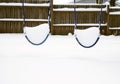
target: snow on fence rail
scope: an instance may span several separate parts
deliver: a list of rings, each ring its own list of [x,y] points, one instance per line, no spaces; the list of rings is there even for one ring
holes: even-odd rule
[[[48,0],[24,0],[25,3],[48,3],[50,1]],[[11,3],[11,2],[20,3],[23,1],[21,0],[0,0],[0,3],[4,2]]]
[[[0,17],[0,32],[3,33],[18,33],[23,32],[22,29],[23,24],[22,11],[22,5],[21,0],[1,0],[2,3],[0,3],[0,12],[1,10]],[[73,33],[74,31],[74,4],[55,4],[51,3],[53,4],[50,9],[51,9],[51,33],[54,34],[64,34]],[[43,23],[47,23],[48,14],[49,8],[49,3],[48,5],[49,0],[25,0],[25,12],[26,22],[26,26],[36,26]],[[98,26],[100,9],[101,5],[97,4],[76,4],[77,14],[77,28],[82,29],[93,26]],[[101,34],[106,34],[104,35],[112,34],[116,33],[115,29],[117,28],[118,34],[120,34],[119,30],[120,24],[119,25],[120,16],[119,11],[120,13],[120,8],[118,7],[109,7],[109,5],[107,5],[103,4],[102,7],[103,9],[102,16]],[[46,1],[48,3],[43,3],[42,1]],[[15,2],[17,1],[16,5],[12,3]],[[5,3],[5,1],[8,2],[12,2],[10,3]],[[116,13],[117,11],[117,15]],[[52,3],[52,0],[51,1]],[[39,2],[41,3],[38,3]]]

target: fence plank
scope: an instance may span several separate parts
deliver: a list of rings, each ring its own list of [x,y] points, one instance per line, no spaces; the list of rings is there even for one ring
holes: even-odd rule
[[[48,18],[49,5],[48,4],[44,6],[43,4],[46,3],[50,2],[51,4],[50,11],[51,13],[50,18],[51,16],[50,28],[50,32],[53,34],[62,34],[74,33],[74,4],[64,4],[59,5],[53,4],[53,0],[25,0],[25,3],[30,3],[29,5],[25,4],[25,12],[26,22],[26,26],[36,26],[43,23],[46,23]],[[21,7],[22,5],[7,5],[3,5],[3,3],[12,3],[14,2],[21,3],[21,0],[0,0],[0,2],[2,5],[0,4],[0,33],[19,33],[23,32],[22,29],[22,7]],[[89,27],[92,25],[82,25],[85,24],[98,24],[99,22],[99,17],[101,5],[97,4],[76,4],[77,12],[77,24],[78,24],[77,28],[80,29],[84,29]],[[112,34],[116,33],[116,28],[120,26],[119,19],[120,21],[120,14],[114,14],[114,12],[120,12],[120,7],[109,7],[109,5],[102,5],[103,10],[102,15],[102,21],[101,34],[106,34],[104,35]],[[118,28],[117,33],[118,34],[120,34],[120,28]],[[33,3],[38,5],[33,5]],[[42,19],[44,20],[39,20]],[[72,27],[71,25],[72,23]],[[83,10],[80,10],[81,9]]]

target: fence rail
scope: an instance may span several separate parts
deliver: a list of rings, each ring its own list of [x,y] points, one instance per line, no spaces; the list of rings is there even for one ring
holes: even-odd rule
[[[119,35],[120,35],[120,12],[120,8],[118,7],[109,7],[109,5],[90,4],[89,5],[85,4],[76,4],[76,8],[77,10],[76,14],[77,18],[77,28],[79,29],[83,29],[94,26],[98,26],[99,25],[100,11],[101,6],[103,10],[102,13],[102,21],[101,30],[101,34],[108,35],[114,34]],[[23,27],[22,8],[21,0],[0,0],[0,33],[21,33],[23,32],[22,27]],[[60,4],[62,5],[57,4],[53,4],[53,1],[51,0],[50,1],[52,4],[50,8],[51,14],[51,20],[50,24],[51,34],[63,34],[74,33],[74,4]],[[48,5],[49,0],[25,0],[25,10],[26,26],[36,26],[43,23],[47,23],[48,14],[49,10],[49,3]],[[14,2],[16,2],[19,4],[13,5],[10,4]],[[28,3],[30,4],[27,4]]]
[[[24,0],[25,3],[48,3],[50,1],[48,0]],[[13,2],[17,3],[21,3],[23,1],[21,0],[0,0],[0,3],[4,2],[9,3]]]

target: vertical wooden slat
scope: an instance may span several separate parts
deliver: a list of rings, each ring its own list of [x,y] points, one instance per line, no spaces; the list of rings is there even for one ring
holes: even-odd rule
[[[107,32],[106,32],[108,36],[110,33],[111,33],[109,29],[110,25],[109,27],[109,18],[110,20],[109,13],[109,5],[107,5]]]
[[[51,3],[50,10],[50,14],[51,12],[50,17],[51,17],[50,30],[51,34],[53,34],[54,33],[53,28],[53,16],[54,18],[53,13],[53,0],[50,0],[50,5]]]

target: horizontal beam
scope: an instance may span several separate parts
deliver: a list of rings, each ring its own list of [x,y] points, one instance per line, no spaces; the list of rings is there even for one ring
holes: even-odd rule
[[[76,11],[79,12],[88,12],[86,11],[91,12],[98,12],[102,10],[99,8],[76,8]],[[70,12],[68,11],[73,12],[74,12],[74,8],[57,8],[52,10],[55,11],[66,12]],[[103,8],[102,11],[107,11],[107,9],[105,8]]]
[[[116,11],[114,12],[109,12],[109,15],[120,15],[120,11]]]
[[[111,30],[120,30],[120,27],[110,27],[112,28],[108,28]]]
[[[84,23],[86,24],[77,24],[77,26],[99,26],[99,24],[95,24],[91,23],[90,25],[90,23],[88,24]],[[53,26],[75,26],[75,24],[53,24]],[[101,26],[107,26],[107,24],[101,24]]]
[[[24,3],[24,6],[27,7],[49,7],[49,4],[48,3],[36,4]],[[15,7],[22,7],[22,3],[0,3],[0,6],[3,7],[12,7],[10,6]]]
[[[88,3],[76,3],[74,4],[74,3],[63,3],[63,4],[54,4],[54,6],[65,6],[66,5],[66,6],[73,6],[76,5],[76,6],[101,6],[100,4],[96,4],[96,3],[90,3],[88,4]],[[102,4],[102,6],[106,6],[107,4]],[[87,4],[87,5],[86,5]]]
[[[25,21],[36,22],[48,22],[48,19],[25,19]],[[22,22],[23,20],[24,19],[19,19],[7,18],[4,18],[0,19],[0,21],[14,21],[12,22],[17,21],[18,21]]]

